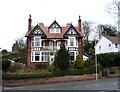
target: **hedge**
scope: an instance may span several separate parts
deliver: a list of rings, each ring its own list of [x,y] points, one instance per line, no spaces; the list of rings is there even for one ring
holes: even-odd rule
[[[46,72],[48,73],[3,73],[2,75],[2,79],[7,80],[21,79],[32,78],[42,78],[49,77],[53,77],[52,73],[50,72]]]
[[[120,66],[120,52],[116,52],[112,53],[106,53],[97,55],[97,61],[101,64],[103,68],[109,67],[113,67]]]

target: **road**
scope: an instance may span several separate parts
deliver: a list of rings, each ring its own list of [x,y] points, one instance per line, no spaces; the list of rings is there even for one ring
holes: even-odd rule
[[[33,85],[19,86],[15,87],[3,87],[3,90],[119,90],[118,87],[119,82],[118,84],[118,79],[117,77],[115,78],[107,78],[95,80],[90,80],[80,81],[72,82],[56,83],[45,84]]]

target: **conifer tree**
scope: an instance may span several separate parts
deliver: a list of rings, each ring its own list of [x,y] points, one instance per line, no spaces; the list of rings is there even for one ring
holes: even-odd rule
[[[60,49],[56,54],[54,59],[54,63],[53,63],[55,67],[61,70],[66,70],[69,66],[69,53],[67,49],[66,50],[64,43],[60,48]]]

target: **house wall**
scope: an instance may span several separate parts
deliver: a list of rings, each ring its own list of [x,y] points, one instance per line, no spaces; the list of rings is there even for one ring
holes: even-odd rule
[[[114,52],[118,52],[118,48],[115,48],[115,43],[113,43],[109,40],[103,36],[102,36],[100,40],[98,42],[95,47],[95,52],[96,54],[105,53]]]

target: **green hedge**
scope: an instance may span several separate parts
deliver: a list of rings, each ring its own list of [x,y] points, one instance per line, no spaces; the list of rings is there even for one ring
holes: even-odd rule
[[[32,78],[39,78],[52,77],[53,76],[51,72],[46,72],[48,73],[3,73],[2,75],[2,79],[7,80],[21,79]]]
[[[113,67],[120,66],[120,52],[115,52],[113,53],[106,53],[97,55],[97,59],[100,64],[101,64],[103,68],[109,67]]]
[[[78,75],[89,74],[96,73],[96,69],[95,65],[93,65],[91,66],[82,68],[82,69],[68,68],[68,69],[64,71],[56,69],[57,70],[53,70],[53,75],[55,76],[59,76],[72,75]],[[98,73],[100,71],[101,67],[100,65],[96,66],[98,67]]]

